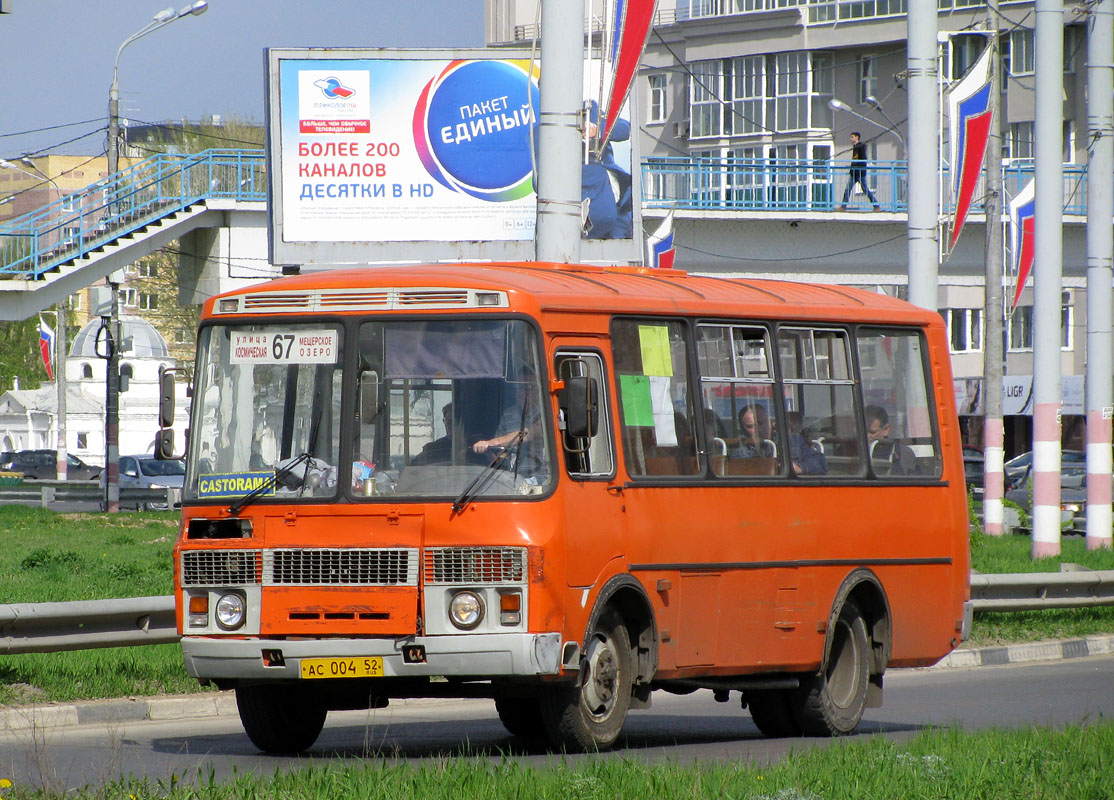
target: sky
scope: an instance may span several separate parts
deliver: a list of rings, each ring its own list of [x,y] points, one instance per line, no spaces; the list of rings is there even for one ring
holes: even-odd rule
[[[127,45],[119,60],[120,116],[140,123],[204,118],[218,113],[224,119],[264,122],[264,47],[483,47],[484,0],[423,0],[419,3],[378,0],[209,0],[205,14],[183,17]],[[108,97],[117,50],[126,38],[142,29],[171,0],[12,0],[13,13],[0,16],[0,158],[41,153],[88,155],[104,152]],[[174,0],[175,11],[191,0]]]

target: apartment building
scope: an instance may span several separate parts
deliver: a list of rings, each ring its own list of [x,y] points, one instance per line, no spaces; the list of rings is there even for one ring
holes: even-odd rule
[[[905,291],[907,183],[906,0],[660,0],[635,90],[641,135],[643,201],[651,220],[654,207],[676,207],[679,267],[698,272],[808,279],[862,285],[899,296]],[[1035,6],[1033,2],[1000,2],[995,22],[985,1],[938,0],[938,70],[940,81],[940,190],[943,215],[952,208],[946,92],[984,52],[990,27],[997,27],[1002,90],[999,103],[1006,202],[1032,178],[1034,150]],[[1061,293],[1065,447],[1080,444],[1085,335],[1086,107],[1085,103],[1086,3],[1067,2],[1064,14],[1064,285]],[[951,331],[954,373],[969,441],[980,445],[985,220],[979,205],[981,186],[956,252],[941,254],[939,307]],[[1032,374],[1032,288],[1028,288],[1005,324],[1007,386],[1016,399],[1007,403],[1007,452],[1029,449],[1031,426],[1022,406]],[[535,0],[486,0],[489,45],[528,45],[538,32]],[[867,152],[870,196],[857,184],[846,198],[852,131],[860,133]],[[602,8],[586,27],[597,44]],[[1005,276],[1007,298],[1012,297],[1012,277]]]

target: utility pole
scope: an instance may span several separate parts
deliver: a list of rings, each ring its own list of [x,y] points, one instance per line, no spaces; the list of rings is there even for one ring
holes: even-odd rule
[[[909,301],[934,312],[938,309],[939,242],[938,237],[939,207],[939,189],[937,179],[939,152],[938,76],[936,55],[937,41],[937,5],[935,0],[909,0],[907,13],[908,137],[909,189],[907,233],[908,247]]]
[[[1033,559],[1059,555],[1061,550],[1060,501],[1061,441],[1061,332],[1063,173],[1063,0],[1035,0],[1035,139],[1034,276],[1033,465],[1033,514],[1032,555]]]
[[[1110,175],[1114,169],[1114,0],[1099,0],[1089,10],[1087,45],[1087,83],[1088,153],[1087,220],[1087,289],[1086,376],[1085,381],[1087,445],[1086,452],[1087,474],[1086,545],[1089,550],[1112,547],[1112,414],[1114,410],[1112,317],[1114,234],[1110,221],[1114,211],[1114,190],[1110,181],[1095,178]]]
[[[68,467],[67,436],[67,391],[65,370],[66,366],[66,343],[67,339],[66,318],[66,301],[64,300],[57,305],[56,318],[55,359],[55,379],[57,394],[57,422],[56,439],[57,461],[57,479],[63,481],[67,479]]]
[[[984,363],[983,403],[984,407],[984,495],[983,504],[985,532],[990,535],[1002,535],[1004,531],[1004,428],[1002,412],[1003,354],[1003,263],[1001,129],[1000,113],[1001,79],[999,55],[999,21],[997,0],[989,0],[987,46],[990,50],[989,74],[990,86],[989,112],[991,119],[985,162],[986,178],[985,226]]]
[[[583,168],[584,91],[583,86],[583,22],[582,3],[567,0],[539,0],[541,4],[541,47],[540,112],[538,126],[536,260],[566,263],[579,263],[581,247],[581,179]]]

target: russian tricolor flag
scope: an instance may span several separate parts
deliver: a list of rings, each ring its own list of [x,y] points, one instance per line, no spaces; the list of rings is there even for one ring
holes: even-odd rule
[[[991,128],[989,68],[992,48],[988,46],[966,75],[951,91],[949,97],[949,109],[951,161],[954,182],[955,212],[950,245],[950,249],[954,248],[965,222],[981,172]]]
[[[1017,275],[1016,286],[1010,312],[1016,308],[1025,284],[1031,272],[1034,260],[1035,188],[1035,181],[1031,180],[1009,204],[1010,237],[1009,241],[1012,271]]]
[[[647,237],[647,266],[654,268],[672,269],[676,251],[674,246],[673,217],[674,211],[671,207],[656,231]]]
[[[39,319],[39,341],[40,351],[49,380],[53,380],[53,359],[55,335],[53,331],[40,316]]]
[[[606,142],[610,136],[629,92],[651,30],[657,0],[616,0],[612,25],[614,32],[609,55],[614,64],[611,84],[601,119],[601,142]]]

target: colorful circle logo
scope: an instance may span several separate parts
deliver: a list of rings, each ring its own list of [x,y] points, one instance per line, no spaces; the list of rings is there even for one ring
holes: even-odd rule
[[[501,202],[520,199],[534,191],[530,142],[540,102],[536,73],[531,77],[526,61],[459,60],[451,63],[425,86],[416,105],[413,118],[413,134],[418,155],[429,174],[445,187],[486,201]]]

